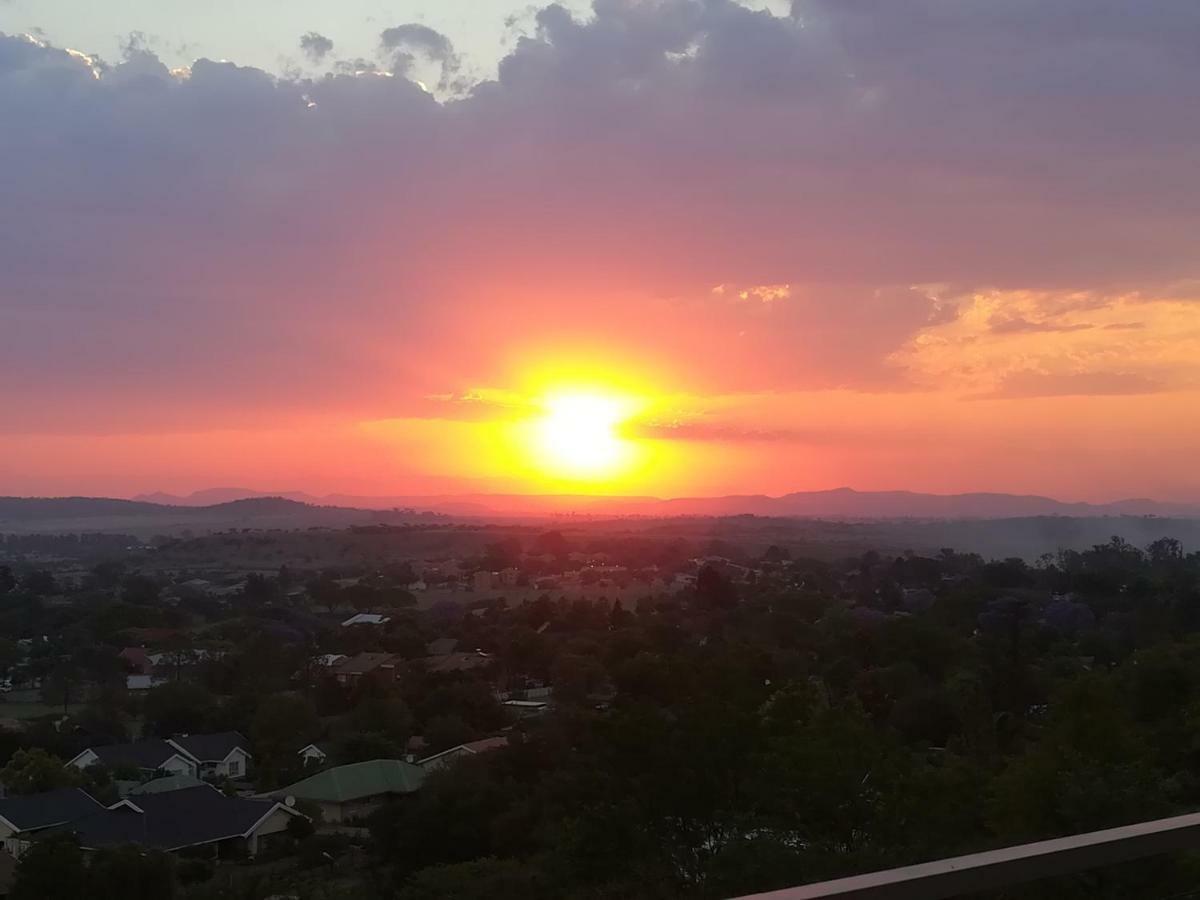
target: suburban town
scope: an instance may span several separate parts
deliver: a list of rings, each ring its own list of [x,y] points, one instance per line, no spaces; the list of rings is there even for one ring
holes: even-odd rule
[[[1090,792],[1089,806],[1070,814],[1034,788],[1046,752],[1082,754],[1115,779],[1136,763],[1152,782],[1178,764],[1075,735],[1069,720],[1047,719],[1047,701],[1065,693],[1070,716],[1132,690],[1130,716],[1173,715],[1140,706],[1139,681],[1184,665],[1186,690],[1200,690],[1189,634],[1199,627],[1200,557],[1166,537],[1140,549],[1118,537],[1090,549],[995,561],[957,551],[799,555],[766,539],[790,533],[771,519],[710,524],[724,536],[695,541],[696,523],[617,529],[577,521],[563,528],[477,524],[222,532],[192,537],[10,535],[0,542],[0,775],[1,883],[17,897],[54,896],[65,867],[98,878],[145,882],[143,897],[248,898],[620,896],[622,867],[582,877],[577,853],[623,855],[622,842],[654,838],[626,874],[670,897],[680,885],[715,896],[812,874],[832,877],[866,860],[918,860],[931,843],[973,849],[1007,838],[1121,819],[1121,793]],[[814,843],[814,822],[830,830],[843,814],[798,796],[782,820],[752,797],[765,770],[802,763],[855,810],[834,846]],[[900,826],[904,782],[924,782],[947,806],[927,810],[920,830]],[[869,795],[839,782],[861,745],[856,732],[880,741],[859,763],[881,780]],[[964,778],[994,784],[988,813],[957,806]],[[618,813],[584,799],[596,790],[646,809]],[[1164,810],[1195,790],[1167,781],[1159,789]],[[731,873],[720,868],[734,850],[760,861]],[[304,568],[303,561],[342,555],[343,566]],[[718,838],[698,826],[711,820],[732,831]],[[643,798],[642,765],[658,780]]]

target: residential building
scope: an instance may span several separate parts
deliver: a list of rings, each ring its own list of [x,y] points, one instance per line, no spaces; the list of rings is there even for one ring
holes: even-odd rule
[[[312,766],[321,765],[325,763],[327,759],[327,753],[316,745],[311,743],[300,749],[297,753],[305,767]]]
[[[428,657],[424,660],[426,671],[435,674],[470,671],[488,666],[493,662],[492,657],[479,651],[472,652],[457,652]]]
[[[82,770],[94,765],[101,765],[114,770],[137,770],[146,780],[160,772],[194,777],[241,777],[245,775],[251,758],[245,738],[236,732],[198,735],[178,735],[168,740],[152,739],[137,742],[87,748],[68,763]]]
[[[456,746],[418,761],[417,765],[428,771],[432,771],[447,767],[465,758],[473,757],[486,752],[508,746],[508,737],[499,736],[467,743]]]
[[[201,786],[206,783],[194,777],[187,775],[170,775],[153,779],[147,782],[131,785],[124,795],[134,797],[147,794],[167,793]]]
[[[366,625],[381,626],[391,621],[390,617],[372,613],[359,613],[340,623],[343,627],[347,627],[361,625]]]
[[[160,772],[198,777],[199,767],[198,761],[189,754],[165,740],[151,739],[137,742],[87,748],[67,763],[82,770],[94,765],[101,765],[114,770],[137,770],[142,776],[149,778]]]
[[[419,766],[399,760],[381,759],[330,768],[286,787],[263,795],[278,800],[294,799],[312,802],[319,807],[325,822],[338,823],[364,818],[391,799],[416,791],[425,777],[425,770]]]
[[[442,656],[452,654],[457,648],[459,643],[458,639],[450,637],[441,637],[427,644],[426,651],[428,656]]]
[[[9,797],[0,801],[0,838],[6,851],[14,857],[19,857],[33,835],[38,832],[62,825],[106,808],[80,788],[63,788],[43,793]]]
[[[290,819],[301,814],[283,804],[267,800],[229,797],[209,784],[174,791],[139,795],[122,800],[110,807],[94,810],[59,827],[55,831],[74,835],[83,849],[90,850],[131,844],[145,848],[170,852],[206,850],[214,856],[254,856],[267,844],[282,837]]]
[[[200,777],[218,777],[239,778],[246,775],[252,756],[248,750],[248,741],[238,732],[224,732],[215,734],[177,735],[167,741],[197,762]]]
[[[342,662],[333,667],[332,671],[335,679],[341,684],[348,686],[358,683],[362,678],[367,677],[388,681],[396,681],[399,674],[401,659],[393,654],[364,652]]]

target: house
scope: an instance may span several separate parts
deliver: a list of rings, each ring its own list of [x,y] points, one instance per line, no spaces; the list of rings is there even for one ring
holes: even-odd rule
[[[128,674],[126,677],[126,690],[133,692],[143,692],[160,685],[166,683],[166,679],[155,675],[147,674]]]
[[[314,744],[310,744],[300,749],[297,753],[305,767],[312,765],[322,765],[327,759],[327,754],[320,748]]]
[[[334,666],[332,671],[335,679],[342,685],[354,685],[366,676],[387,681],[396,681],[399,674],[400,658],[392,654],[363,652]]]
[[[479,651],[472,652],[454,652],[436,656],[426,657],[425,662],[426,671],[433,674],[442,674],[469,671],[485,667],[493,662],[492,658],[488,655]]]
[[[334,767],[313,775],[299,782],[264,795],[270,798],[304,800],[314,803],[320,808],[324,821],[328,823],[345,822],[366,817],[393,798],[416,791],[425,777],[425,770],[419,766],[399,760],[382,759]]]
[[[63,788],[47,792],[10,797],[0,801],[0,838],[6,851],[14,857],[19,857],[34,833],[65,824],[88,814],[104,809],[103,805],[79,788]]]
[[[192,855],[202,852],[228,857],[253,856],[286,832],[289,820],[301,814],[283,804],[267,800],[229,797],[209,784],[173,791],[138,795],[92,811],[46,833],[69,833],[74,835],[83,849],[90,850],[132,844],[140,847],[168,852],[185,851]]]
[[[459,745],[420,760],[417,764],[427,771],[431,771],[444,768],[462,759],[474,756],[508,746],[508,738],[502,736],[484,739]]]
[[[367,625],[380,626],[390,622],[390,617],[384,616],[380,614],[366,613],[359,613],[340,623],[342,627],[346,627],[360,625]]]
[[[198,763],[200,777],[213,776],[235,778],[243,777],[247,772],[251,756],[246,739],[239,732],[225,732],[213,734],[189,735],[177,735],[167,741]]]
[[[459,642],[457,639],[449,637],[441,637],[427,644],[426,650],[427,656],[443,656],[451,654],[457,649]]]
[[[524,700],[510,699],[503,702],[503,706],[507,709],[515,713],[521,718],[527,718],[544,714],[547,710],[549,705],[548,702],[539,700]]]
[[[125,792],[126,796],[136,796],[148,794],[166,793],[201,786],[206,783],[188,775],[172,775],[156,778],[144,783],[132,785],[129,790]]]
[[[129,743],[87,748],[67,763],[82,770],[94,765],[101,765],[114,770],[135,770],[147,778],[161,771],[173,774],[181,774],[197,777],[199,768],[198,761],[185,751],[164,740],[152,739]]]
[[[135,674],[146,675],[152,674],[154,665],[150,659],[149,653],[144,648],[136,647],[125,647],[118,655],[127,671]]]
[[[93,747],[84,750],[67,763],[83,770],[93,765],[101,765],[114,770],[135,770],[146,779],[160,772],[197,778],[214,776],[236,778],[245,775],[251,758],[245,738],[237,731],[202,735],[177,735],[168,740],[152,739],[132,743]]]

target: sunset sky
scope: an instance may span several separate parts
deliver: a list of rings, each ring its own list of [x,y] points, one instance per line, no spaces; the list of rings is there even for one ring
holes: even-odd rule
[[[1030,492],[1083,501],[1137,496],[1200,501],[1200,4],[1192,0],[804,0],[739,4],[733,0],[612,0],[533,7],[522,0],[207,0],[0,0],[0,494],[121,496],[222,486],[368,494],[549,491],[706,495],[833,488]]]

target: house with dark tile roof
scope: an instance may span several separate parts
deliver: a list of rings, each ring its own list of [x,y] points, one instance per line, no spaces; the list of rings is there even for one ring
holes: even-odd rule
[[[135,769],[147,778],[160,772],[197,777],[221,776],[235,778],[245,776],[251,759],[246,739],[239,732],[224,732],[215,734],[177,735],[167,740],[151,739],[131,743],[92,747],[84,750],[68,763],[84,770],[93,765],[101,765],[114,770]]]
[[[197,776],[199,772],[198,761],[185,751],[165,740],[151,739],[136,742],[92,747],[84,750],[67,763],[82,770],[98,764],[113,770],[133,769],[148,777],[160,772]]]
[[[10,797],[0,800],[0,837],[6,850],[15,857],[19,855],[32,834],[55,827],[106,808],[80,788],[63,788],[47,792]]]
[[[363,652],[336,665],[332,670],[333,677],[341,684],[348,686],[354,685],[364,678],[370,678],[386,682],[395,682],[398,678],[401,661],[399,657],[389,653]]]
[[[42,834],[71,833],[83,849],[90,850],[131,844],[141,847],[169,852],[206,850],[214,856],[253,856],[286,833],[288,821],[301,814],[283,804],[270,800],[229,797],[209,784],[169,792],[139,795],[122,800],[110,807],[101,807]]]
[[[416,763],[427,771],[431,771],[443,768],[453,764],[457,761],[508,746],[508,738],[504,736],[498,736],[458,745],[420,760]]]
[[[211,734],[177,735],[168,740],[170,744],[186,754],[198,763],[200,777],[219,776],[238,778],[246,775],[251,759],[246,738],[237,731]]]

